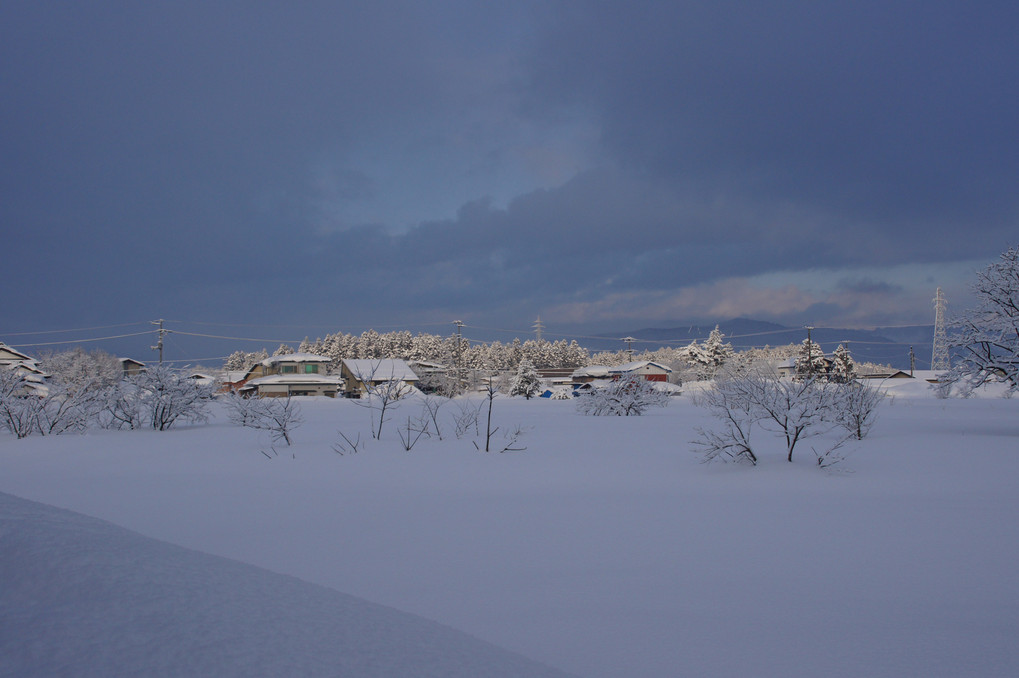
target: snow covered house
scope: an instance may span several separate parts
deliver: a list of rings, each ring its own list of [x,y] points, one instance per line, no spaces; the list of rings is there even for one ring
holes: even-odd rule
[[[260,397],[278,397],[323,395],[333,398],[343,388],[343,379],[326,374],[326,367],[331,361],[330,357],[307,353],[295,353],[268,357],[252,366],[241,381],[233,385],[243,395],[256,395]]]
[[[574,384],[578,385],[592,382],[599,379],[610,379],[609,372],[610,368],[606,366],[595,365],[578,368],[572,372],[572,380]]]
[[[664,365],[651,361],[644,361],[633,362],[609,368],[609,375],[613,380],[633,376],[638,376],[648,381],[653,381],[664,382],[668,380],[668,375],[674,370]]]
[[[0,341],[0,369],[13,371],[20,379],[20,385],[17,392],[23,395],[33,395],[44,396],[48,390],[45,381],[48,376],[39,369],[37,360],[5,344]]]
[[[145,363],[129,358],[120,358],[119,361],[121,365],[123,377],[126,378],[137,375],[145,370]]]
[[[37,361],[26,354],[20,352],[0,341],[0,366],[10,366],[15,364],[30,365],[34,368],[37,368]]]
[[[415,387],[419,377],[403,359],[342,359],[341,364],[341,374],[346,385],[345,395],[352,397],[359,397],[367,392],[371,388],[389,382],[400,382],[408,387]]]

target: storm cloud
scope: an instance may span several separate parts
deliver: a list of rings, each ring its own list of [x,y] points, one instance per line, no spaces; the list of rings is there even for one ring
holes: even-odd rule
[[[0,225],[10,300],[0,308],[0,332],[170,316],[208,322],[241,322],[253,314],[282,323],[350,328],[468,318],[500,326],[527,327],[538,313],[548,325],[637,324],[749,315],[779,320],[865,324],[928,321],[933,286],[960,292],[972,262],[989,261],[1014,240],[1019,206],[1019,134],[1013,119],[1019,104],[1019,12],[1012,3],[891,2],[523,3],[502,9],[470,2],[214,3],[11,3],[0,8]]]

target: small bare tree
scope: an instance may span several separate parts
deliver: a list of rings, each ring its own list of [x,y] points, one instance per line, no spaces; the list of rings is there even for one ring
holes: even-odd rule
[[[37,414],[40,398],[26,382],[20,371],[2,366],[0,370],[0,427],[7,430],[19,439],[25,438],[36,430]]]
[[[784,441],[787,461],[792,462],[794,451],[799,443],[809,438],[825,435],[845,425],[850,418],[846,413],[853,386],[823,383],[816,378],[807,377],[796,380],[779,379],[761,370],[753,370],[738,376],[721,378],[695,402],[709,410],[722,424],[721,430],[698,430],[702,440],[693,442],[706,461],[717,459],[757,463],[757,457],[750,444],[750,433],[753,425],[781,436]],[[849,436],[843,435],[824,451],[813,450],[820,466],[829,466],[843,458],[834,452],[843,446]],[[871,403],[870,412],[865,416],[872,417],[877,403]]]
[[[367,369],[360,370],[354,377],[364,385],[364,397],[359,400],[358,404],[369,409],[371,413],[372,438],[380,439],[385,422],[389,420],[392,410],[396,408],[399,400],[414,390],[391,369],[388,376],[380,374],[383,364],[381,360],[371,364]]]
[[[425,413],[422,417],[427,417],[430,421],[436,436],[439,440],[443,440],[443,435],[439,420],[439,412],[442,406],[449,402],[449,398],[435,395],[425,395],[422,399],[422,405]]]
[[[233,394],[226,397],[229,419],[234,423],[245,427],[268,431],[274,442],[284,441],[289,447],[292,443],[291,433],[303,423],[299,404],[290,397],[282,398],[246,398]]]
[[[792,462],[795,446],[802,440],[829,432],[837,425],[836,402],[836,389],[827,387],[814,378],[806,377],[799,381],[761,378],[747,378],[747,384],[751,405],[762,428],[779,434],[784,437],[787,450],[787,461]]]
[[[698,394],[694,401],[699,406],[706,408],[722,425],[722,430],[718,431],[700,428],[695,429],[701,438],[693,442],[705,462],[720,460],[756,465],[758,460],[751,446],[751,432],[756,418],[742,381],[735,379],[723,379],[715,382],[714,387]]]
[[[454,431],[457,439],[461,439],[465,435],[473,428],[477,436],[479,429],[480,412],[483,403],[475,403],[467,398],[463,398],[456,401],[457,412],[453,414],[454,420]]]
[[[879,406],[883,403],[887,395],[877,387],[857,382],[850,382],[840,386],[837,390],[836,412],[839,423],[844,428],[857,440],[861,440],[868,434],[874,423]]]

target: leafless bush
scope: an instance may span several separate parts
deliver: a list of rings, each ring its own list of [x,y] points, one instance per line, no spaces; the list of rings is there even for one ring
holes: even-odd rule
[[[454,430],[456,438],[460,439],[465,435],[473,428],[476,436],[479,432],[480,411],[483,403],[475,403],[465,398],[456,401],[457,412],[453,414],[454,424]]]
[[[443,435],[439,420],[439,412],[442,406],[449,402],[449,398],[433,395],[425,395],[422,399],[422,405],[425,413],[422,417],[427,417],[430,421],[436,436],[439,440],[443,440]]]
[[[332,447],[333,451],[343,456],[348,453],[355,454],[359,452],[362,446],[360,434],[359,432],[355,440],[353,440],[341,431],[337,430],[337,434],[342,438],[342,442],[335,443]]]
[[[289,447],[292,443],[291,433],[303,423],[299,404],[291,398],[246,398],[233,394],[226,397],[229,418],[233,423],[250,428],[268,431],[274,441],[284,441]]]
[[[693,442],[705,462],[719,460],[757,465],[757,457],[752,448],[750,438],[756,416],[751,411],[751,404],[742,382],[736,379],[726,379],[715,383],[714,387],[699,394],[695,399],[696,404],[709,410],[710,414],[720,422],[722,427],[721,431],[699,428],[695,429],[701,439]]]
[[[878,408],[887,397],[885,393],[876,387],[866,384],[850,382],[838,388],[837,416],[840,425],[848,431],[856,440],[862,440],[869,432],[876,418]]]
[[[429,425],[428,419],[422,418],[413,419],[408,416],[405,428],[398,430],[402,445],[406,451],[411,451],[422,436],[428,435]]]
[[[872,388],[853,384],[829,384],[810,378],[799,380],[783,380],[757,369],[739,376],[722,378],[694,402],[704,407],[722,424],[718,430],[697,429],[701,439],[693,443],[706,461],[717,460],[757,463],[757,456],[752,447],[750,437],[753,426],[779,435],[784,440],[786,460],[791,462],[797,445],[807,439],[828,434],[841,428],[849,432],[833,441],[830,446],[814,453],[821,467],[831,466],[844,458],[839,451],[851,435],[861,439],[872,424],[876,409],[883,396]]]

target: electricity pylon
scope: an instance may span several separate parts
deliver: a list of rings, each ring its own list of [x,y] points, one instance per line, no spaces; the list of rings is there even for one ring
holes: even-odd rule
[[[945,310],[947,302],[943,295],[940,287],[938,287],[934,301],[935,309],[935,321],[932,360],[932,370],[950,370],[950,360],[945,323]]]

